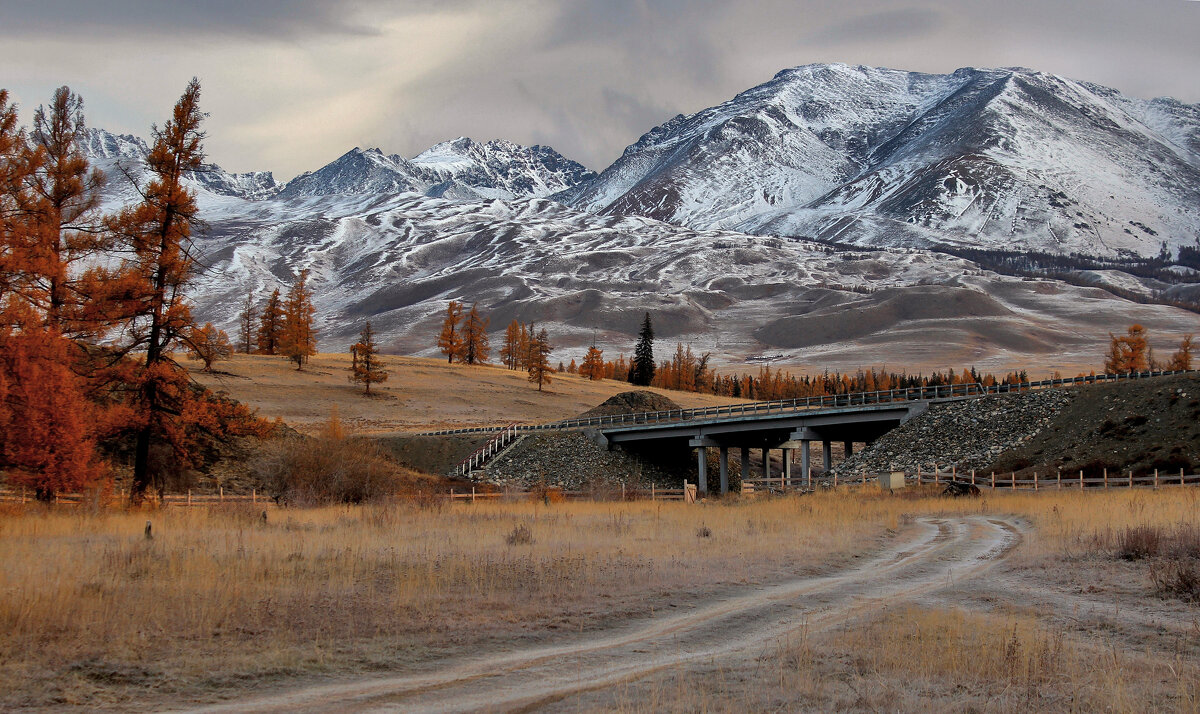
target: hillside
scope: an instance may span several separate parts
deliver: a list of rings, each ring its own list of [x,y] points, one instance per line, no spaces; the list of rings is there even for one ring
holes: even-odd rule
[[[1200,107],[1165,99],[1138,101],[1109,88],[1021,68],[961,69],[947,76],[870,67],[820,64],[792,68],[720,105],[674,119],[649,131],[598,177],[560,195],[563,201],[596,213],[646,216],[699,229],[725,229],[765,235],[804,236],[864,246],[927,246],[947,244],[984,248],[1069,254],[1154,256],[1164,241],[1172,251],[1193,241],[1200,228]]]
[[[280,356],[237,355],[230,361],[217,363],[215,374],[205,374],[194,368],[192,375],[201,384],[226,393],[255,409],[260,416],[270,419],[280,418],[301,432],[312,433],[327,419],[335,405],[342,421],[358,433],[413,431],[511,423],[540,423],[575,416],[630,388],[628,383],[605,380],[593,382],[571,374],[557,375],[542,394],[526,380],[526,374],[497,367],[470,367],[446,364],[444,360],[386,356],[382,359],[390,374],[388,381],[373,387],[371,397],[363,396],[361,388],[348,381],[349,355],[318,354],[302,372]],[[734,403],[740,400],[654,389],[685,407]]]

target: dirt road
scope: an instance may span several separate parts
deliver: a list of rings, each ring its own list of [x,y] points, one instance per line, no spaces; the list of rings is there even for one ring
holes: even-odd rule
[[[803,578],[704,603],[680,614],[648,618],[618,631],[562,644],[446,662],[430,662],[425,671],[336,685],[320,686],[194,710],[206,712],[286,712],[327,711],[353,712],[522,710],[566,699],[572,695],[649,675],[664,668],[753,658],[801,627],[812,633],[832,628],[884,603],[931,594],[979,577],[1005,557],[1020,540],[1020,529],[1011,521],[998,518],[968,517],[964,518],[921,518],[908,525],[883,552],[854,568],[827,576]]]

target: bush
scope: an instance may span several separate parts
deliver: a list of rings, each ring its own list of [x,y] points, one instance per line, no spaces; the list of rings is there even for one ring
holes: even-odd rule
[[[1128,527],[1122,532],[1118,534],[1117,555],[1126,560],[1137,560],[1155,556],[1159,554],[1163,539],[1162,531],[1157,526],[1141,525]]]
[[[1178,597],[1191,602],[1200,602],[1200,562],[1193,558],[1180,558],[1167,560],[1152,565],[1150,571],[1150,578],[1158,594]]]
[[[323,435],[318,437],[294,437],[267,442],[249,466],[261,482],[265,491],[279,503],[294,505],[317,505],[335,503],[360,503],[394,493],[398,489],[400,477],[398,468],[388,460],[374,443],[362,438]]]
[[[533,537],[531,529],[526,524],[516,524],[513,529],[506,537],[506,541],[508,545],[527,545],[533,543]]]

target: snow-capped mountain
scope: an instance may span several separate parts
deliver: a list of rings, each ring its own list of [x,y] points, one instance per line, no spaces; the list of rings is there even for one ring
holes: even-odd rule
[[[1125,98],[1116,90],[1024,69],[960,70],[945,76],[833,64],[797,67],[718,106],[673,119],[647,133],[595,179],[555,196],[569,205],[604,214],[637,214],[700,229],[718,228],[760,234],[809,237],[867,246],[956,244],[974,247],[1115,256],[1124,254],[1155,255],[1164,241],[1173,249],[1191,243],[1200,232],[1200,107],[1166,99],[1147,101]]]
[[[281,187],[267,173],[229,174],[214,166],[191,177],[206,228],[196,239],[205,267],[193,291],[197,315],[235,334],[238,306],[248,292],[262,297],[311,269],[323,350],[344,350],[369,318],[389,351],[432,355],[440,315],[449,299],[480,303],[496,334],[513,318],[546,326],[568,360],[595,337],[610,357],[630,348],[643,311],[652,312],[659,337],[712,351],[717,362],[769,359],[841,369],[875,364],[1001,367],[1030,361],[1065,370],[1099,361],[1109,332],[1138,321],[1163,341],[1195,330],[1195,313],[1120,299],[1115,293],[1196,300],[1195,288],[1108,269],[1078,273],[1111,291],[995,274],[971,262],[919,247],[950,244],[1057,252],[1156,254],[1163,239],[1172,247],[1193,242],[1200,226],[1200,109],[1169,100],[1131,101],[1110,90],[1022,70],[963,70],[944,77],[834,65],[796,68],[711,110],[675,119],[649,132],[599,177],[548,148],[460,139],[438,145],[411,159],[358,149]],[[105,199],[110,206],[138,199],[123,175],[143,176],[146,144],[137,138],[93,131],[86,150],[110,178]],[[803,236],[862,247],[841,250]]]
[[[398,155],[385,155],[378,149],[353,149],[319,170],[297,176],[282,189],[281,196],[286,198],[344,194],[380,194],[415,192],[430,196],[466,200],[497,198],[506,199],[548,196],[594,178],[595,174],[576,162],[567,159],[551,148],[540,146],[527,147],[500,140],[479,143],[467,138],[457,138],[434,146],[410,160]]]
[[[201,207],[211,228],[200,243],[208,269],[196,284],[197,315],[235,334],[238,306],[248,291],[262,298],[277,287],[286,288],[302,268],[311,270],[323,350],[340,350],[353,342],[364,321],[371,320],[387,352],[436,355],[434,342],[448,299],[479,304],[497,334],[514,318],[548,328],[563,360],[578,358],[594,338],[610,357],[630,350],[643,312],[652,312],[657,335],[669,346],[678,340],[713,353],[716,363],[768,358],[843,368],[882,363],[998,367],[1029,359],[1065,370],[1100,359],[1109,330],[1138,321],[1161,341],[1194,330],[1195,315],[1175,308],[1129,302],[1099,289],[997,275],[959,258],[917,249],[841,251],[810,241],[691,229],[640,217],[599,216],[544,199],[468,202],[405,194],[249,202],[243,207],[202,195]]]
[[[83,148],[90,160],[112,178],[119,177],[123,171],[132,171],[136,179],[141,180],[145,169],[145,160],[150,148],[142,138],[125,134],[114,134],[102,129],[91,128],[87,130],[87,138]],[[239,173],[230,173],[213,164],[208,164],[202,171],[190,172],[189,177],[197,186],[218,195],[257,200],[273,197],[280,189],[270,171]],[[128,188],[128,181],[116,181],[118,193],[123,188]]]

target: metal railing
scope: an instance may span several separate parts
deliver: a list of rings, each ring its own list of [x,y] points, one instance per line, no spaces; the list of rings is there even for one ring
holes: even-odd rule
[[[425,432],[419,435],[427,436],[489,433],[510,429],[523,432],[575,429],[597,426],[615,426],[666,423],[709,418],[767,415],[822,409],[876,405],[903,402],[975,398],[991,395],[1166,376],[1200,372],[1200,370],[1152,370],[1143,372],[1064,378],[1009,384],[984,385],[977,383],[932,386],[850,393],[697,408],[573,418],[544,424],[473,427]]]
[[[481,467],[502,450],[518,436],[517,424],[510,424],[456,465],[451,473],[468,478],[474,470]]]

